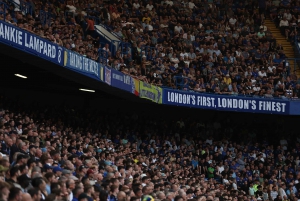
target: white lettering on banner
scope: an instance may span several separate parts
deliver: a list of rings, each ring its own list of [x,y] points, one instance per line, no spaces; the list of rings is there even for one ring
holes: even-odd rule
[[[22,35],[23,33],[17,29],[13,28],[15,27],[10,27],[2,24],[1,22],[0,25],[0,38],[2,38],[11,42],[15,43],[19,45],[22,45]]]
[[[98,76],[99,76],[99,70],[98,63],[92,60],[89,60],[90,62],[89,68],[90,66],[90,72]]]
[[[198,96],[197,99],[197,105],[202,106],[212,107],[216,107],[215,103],[215,99],[216,98],[212,97]]]
[[[120,81],[123,82],[123,75],[119,75],[114,73],[112,73],[112,78]]]
[[[68,51],[69,55],[69,62],[70,66],[80,70],[85,71],[88,73],[95,74],[97,77],[99,74],[99,70],[98,63],[94,61],[82,56],[77,54],[70,51]]]
[[[86,58],[86,57],[81,58],[83,59],[84,63],[84,70],[87,72],[89,72],[89,63],[87,59]]]
[[[82,63],[82,59],[83,57],[73,53],[74,52],[69,51],[69,62],[72,67],[77,68],[80,70],[82,70],[83,66]]]
[[[219,98],[212,97],[193,94],[185,94],[167,91],[167,102],[172,103],[188,105],[193,105],[197,106],[227,109],[232,109],[251,110],[256,111],[257,109],[261,111],[275,112],[279,112],[282,113],[286,112],[286,103],[273,101],[249,99],[226,98],[223,97]]]
[[[27,48],[33,50],[38,53],[42,54],[50,58],[56,58],[56,46],[51,44],[51,42],[49,42],[41,40],[37,37],[28,33],[24,32],[24,36],[22,31],[18,29],[17,29],[12,26],[6,25],[0,22],[0,38],[19,45],[22,46],[24,45]]]
[[[59,63],[61,63],[61,58],[62,48],[60,47],[58,47],[58,58],[57,58]]]
[[[124,83],[128,85],[131,85],[131,77],[127,75],[124,75]]]
[[[32,35],[25,33],[24,42],[25,47],[26,47],[44,55],[50,58],[55,58],[56,56],[56,48],[54,44],[53,46],[50,42],[48,43],[45,41],[41,40],[38,38]]]
[[[168,101],[177,103],[186,104],[190,104],[195,105],[196,101],[195,100],[195,95],[181,94],[180,93],[168,92]]]
[[[286,103],[281,102],[265,101],[259,101],[259,110],[267,111],[280,112],[285,112]]]
[[[221,108],[228,108],[239,109],[243,109],[248,110],[250,107],[253,110],[257,109],[256,108],[256,101],[254,100],[245,100],[241,99],[223,98],[218,98],[218,107]]]

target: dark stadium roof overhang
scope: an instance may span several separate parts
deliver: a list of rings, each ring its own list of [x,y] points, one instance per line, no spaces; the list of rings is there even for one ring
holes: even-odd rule
[[[28,89],[39,91],[46,91],[64,94],[69,94],[76,95],[84,93],[84,96],[94,96],[108,98],[120,99],[149,104],[154,104],[147,100],[138,98],[134,95],[119,89],[110,86],[106,84],[82,75],[73,71],[67,69],[39,57],[22,51],[6,44],[0,43],[1,78],[0,81],[2,87],[15,89],[14,88],[27,90]],[[83,88],[96,90],[96,93],[91,94],[82,92],[79,91],[79,88]],[[16,73],[27,76],[29,79],[22,79],[15,76]]]

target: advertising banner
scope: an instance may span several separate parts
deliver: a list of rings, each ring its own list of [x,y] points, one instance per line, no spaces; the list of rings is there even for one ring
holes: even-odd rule
[[[162,104],[162,88],[140,81],[140,90],[139,94],[140,98],[144,98],[152,101],[156,103]]]
[[[70,69],[77,71],[82,74],[85,75],[95,78],[99,80],[100,80],[100,76],[99,63],[91,59],[87,58],[84,56],[72,51],[65,49],[64,64],[64,66]]]
[[[107,67],[105,67],[105,83],[108,83],[106,84],[111,85],[111,69]]]
[[[137,96],[139,96],[139,91],[140,93],[139,87],[140,89],[139,85],[140,87],[140,81],[137,79],[133,78],[134,84],[133,82],[134,88],[133,86],[134,89],[133,94]]]
[[[111,69],[111,86],[127,91],[131,93],[135,92],[134,91],[134,89],[133,78],[131,76],[124,74],[121,72],[114,69]]]
[[[101,64],[99,64],[100,70],[100,79],[103,83],[104,81],[104,71],[103,73],[104,69],[104,66]]]
[[[289,114],[290,102],[287,100],[272,99],[256,98],[250,98],[238,96],[206,94],[204,93],[197,93],[180,91],[178,90],[164,89],[163,96],[163,103],[167,105],[171,105],[191,107],[206,109],[210,109],[228,111],[248,112],[255,113],[283,114]]]
[[[0,42],[10,45],[16,48],[29,53],[50,61],[57,64],[62,65],[64,60],[63,48],[54,43],[53,43],[46,39],[40,37],[25,30],[19,28],[3,21],[0,21]]]

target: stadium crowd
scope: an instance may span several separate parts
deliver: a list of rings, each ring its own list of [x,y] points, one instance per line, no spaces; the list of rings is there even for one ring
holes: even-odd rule
[[[35,105],[32,109],[25,108],[10,101],[5,110],[0,109],[0,201],[8,201],[99,201],[207,201],[248,201],[267,200],[271,201],[290,200],[298,200],[300,196],[299,139],[283,126],[292,123],[277,119],[275,127],[273,122],[249,120],[239,123],[240,118],[223,118],[213,117],[210,121],[207,117],[202,120],[176,117],[166,119],[152,118],[138,114],[131,114],[119,112],[111,113],[74,109],[66,107],[39,108]],[[272,137],[268,138],[267,132],[272,132]],[[256,128],[251,127],[255,122]],[[287,139],[282,137],[284,132]]]
[[[299,28],[299,2],[291,0],[278,0],[270,1],[266,0],[256,1],[211,0],[203,1],[192,0],[174,1],[169,0],[163,1],[152,0],[140,2],[136,0],[120,1],[104,1],[100,0],[76,1],[53,0],[51,1],[15,0],[13,4],[6,0],[10,6],[6,11],[6,21],[43,37],[94,60],[103,61],[103,55],[109,66],[146,82],[161,86],[201,92],[221,94],[237,94],[271,98],[300,98],[300,86],[297,82],[296,73],[286,65],[283,47],[275,39],[264,23],[267,16],[277,23],[283,33],[292,41]],[[100,43],[99,36],[96,32],[94,25],[101,21],[110,30],[120,37],[123,42],[131,44],[127,54],[122,54],[122,50],[118,49],[114,55],[109,44],[104,45]],[[21,10],[18,5],[25,3],[32,7],[32,15]],[[99,53],[99,49],[107,51]]]
[[[57,108],[27,111],[18,109],[12,106],[0,111],[0,200],[7,201],[94,201],[188,201],[256,201],[260,200],[279,201],[300,200],[299,165],[300,138],[287,138],[291,128],[284,126],[284,119],[266,126],[266,122],[255,122],[255,127],[247,121],[241,123],[236,119],[225,118],[208,122],[198,122],[197,119],[168,117],[162,120],[157,118],[149,119],[140,115],[108,114],[78,111],[65,108]],[[109,52],[108,62],[111,67],[150,83],[175,88],[175,82],[183,83],[181,89],[222,94],[244,94],[268,97],[300,97],[300,88],[295,74],[286,67],[283,49],[272,36],[264,24],[265,17],[269,15],[278,21],[277,13],[299,6],[297,1],[261,1],[257,4],[253,1],[249,1],[237,3],[229,0],[186,1],[154,1],[140,2],[136,0],[104,2],[100,0],[78,1],[50,0],[27,0],[33,9],[32,15],[22,12],[18,5],[25,2],[15,0],[6,11],[5,21],[93,59],[98,60],[99,47]],[[131,55],[121,55],[121,51],[111,56],[109,45],[101,46],[99,38],[95,32],[93,17],[101,18],[104,24],[121,37],[124,41],[132,44]],[[51,13],[51,17],[41,21],[42,10]],[[286,27],[281,29],[283,34],[289,33]],[[292,17],[299,18],[297,13],[294,9]],[[273,138],[264,137],[266,133],[271,133]],[[277,142],[275,136],[280,136]]]

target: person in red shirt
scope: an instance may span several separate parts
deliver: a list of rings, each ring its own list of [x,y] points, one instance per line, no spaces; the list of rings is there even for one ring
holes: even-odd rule
[[[85,18],[87,25],[87,26],[86,30],[87,34],[93,36],[95,31],[94,23],[95,22],[87,17]]]

